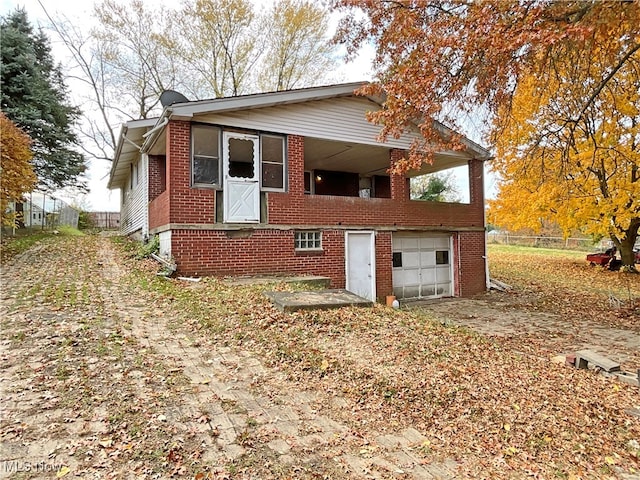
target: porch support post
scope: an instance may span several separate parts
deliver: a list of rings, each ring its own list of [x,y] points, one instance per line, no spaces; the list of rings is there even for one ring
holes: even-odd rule
[[[392,174],[390,175],[391,193],[391,199],[398,201],[407,201],[409,198],[409,184],[408,179],[404,175]],[[396,162],[403,158],[405,153],[403,150],[395,149],[390,150],[390,164],[392,168]]]

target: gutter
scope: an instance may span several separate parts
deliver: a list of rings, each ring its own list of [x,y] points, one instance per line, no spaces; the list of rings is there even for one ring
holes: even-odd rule
[[[120,156],[123,144],[123,140],[126,139],[126,135],[128,128],[124,123],[121,129],[120,136],[114,155],[109,175],[109,180],[107,188],[112,189],[111,182],[114,175],[117,164],[117,160]]]

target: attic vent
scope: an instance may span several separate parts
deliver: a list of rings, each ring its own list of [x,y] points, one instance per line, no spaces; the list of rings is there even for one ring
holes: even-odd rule
[[[178,92],[171,90],[164,90],[160,97],[160,101],[163,107],[167,107],[176,103],[184,103],[189,101],[185,96]]]

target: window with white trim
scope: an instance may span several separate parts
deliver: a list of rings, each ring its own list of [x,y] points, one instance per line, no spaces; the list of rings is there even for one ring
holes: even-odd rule
[[[285,191],[286,187],[286,180],[285,147],[284,136],[266,135],[260,135],[261,149],[262,190],[269,191]]]
[[[208,125],[201,125],[193,124],[191,131],[191,138],[192,142],[191,149],[191,163],[192,185],[202,187],[220,187],[221,183],[220,140],[220,128]]]
[[[322,250],[322,231],[297,231],[294,235],[294,240],[295,250],[309,251],[310,250]]]

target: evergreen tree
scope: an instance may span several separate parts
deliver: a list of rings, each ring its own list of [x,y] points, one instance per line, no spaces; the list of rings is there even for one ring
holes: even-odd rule
[[[54,64],[49,44],[49,40],[42,31],[34,32],[23,9],[19,9],[0,20],[1,35],[0,40],[1,59],[0,68],[1,91],[0,106],[7,117],[28,134],[33,141],[32,148],[34,154],[33,163],[40,188],[51,190],[66,187],[85,187],[81,175],[86,169],[84,156],[73,148],[79,145],[73,127],[80,114],[79,110],[68,103],[67,94],[60,68]]]

